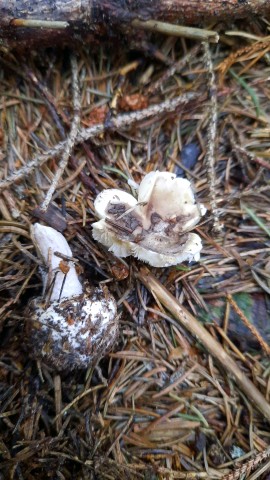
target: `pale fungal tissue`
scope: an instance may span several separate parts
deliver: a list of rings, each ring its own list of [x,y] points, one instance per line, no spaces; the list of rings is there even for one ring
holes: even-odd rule
[[[111,348],[117,336],[118,330],[118,320],[115,300],[106,287],[100,288],[90,287],[87,282],[81,283],[78,277],[75,266],[73,261],[68,259],[72,256],[72,252],[64,236],[52,228],[35,223],[31,231],[33,242],[47,270],[43,275],[44,289],[43,296],[31,300],[27,309],[26,326],[27,336],[31,351],[34,356],[41,359],[58,370],[80,368],[85,368],[94,363]],[[61,264],[61,256],[67,259]],[[60,256],[56,255],[59,251]]]
[[[154,171],[146,175],[138,187],[138,199],[124,191],[116,189],[108,189],[101,192],[97,197],[94,204],[95,211],[100,220],[93,224],[93,237],[108,248],[116,257],[126,257],[132,255],[155,267],[165,267],[178,264],[187,261],[199,261],[202,247],[201,238],[196,234],[191,232],[206,212],[206,207],[196,202],[191,184],[187,179],[177,177],[174,173]]]
[[[72,252],[66,240],[61,233],[50,227],[46,227],[37,223],[31,226],[31,234],[33,242],[44,264],[49,268],[43,279],[45,287],[48,282],[48,274],[53,280],[53,287],[50,293],[50,301],[58,300],[61,293],[61,298],[69,297],[72,295],[80,295],[83,291],[82,286],[80,282],[73,262],[69,261],[68,264],[68,272],[65,279],[65,275],[59,267],[61,260],[62,259],[53,252],[58,252],[66,257],[72,257]]]

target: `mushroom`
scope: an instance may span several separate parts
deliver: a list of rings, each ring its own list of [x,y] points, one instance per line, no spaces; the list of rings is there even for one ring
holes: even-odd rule
[[[43,295],[30,301],[28,308],[26,322],[26,331],[31,351],[35,357],[41,358],[47,363],[54,366],[57,370],[83,368],[94,363],[111,348],[116,338],[118,330],[118,320],[115,300],[106,287],[92,288],[86,282],[82,285],[77,274],[70,247],[62,234],[52,228],[37,223],[32,226],[31,233],[34,244],[46,268],[42,273],[43,287]]]
[[[100,220],[92,225],[94,239],[105,245],[108,249],[118,257],[124,257],[132,255],[156,267],[170,266],[186,261],[199,260],[202,247],[201,239],[197,234],[190,232],[206,212],[205,207],[201,204],[196,203],[191,184],[187,179],[176,177],[176,175],[168,172],[152,171],[145,176],[138,188],[138,200],[128,193],[117,189],[108,189],[101,192],[97,197],[94,204],[96,213]]]

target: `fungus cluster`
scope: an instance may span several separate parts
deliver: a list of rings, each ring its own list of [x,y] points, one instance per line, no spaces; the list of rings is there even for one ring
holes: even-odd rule
[[[32,228],[32,240],[44,265],[42,273],[43,285],[43,295],[30,301],[26,324],[28,338],[33,354],[59,370],[65,369],[84,368],[90,364],[94,365],[112,346],[116,338],[118,330],[118,321],[116,303],[106,287],[92,288],[86,281],[83,285],[79,280],[71,250],[63,235],[54,229],[35,223]],[[203,205],[196,203],[190,182],[171,173],[155,171],[146,175],[138,187],[138,199],[124,191],[116,189],[105,190],[98,195],[94,205],[99,221],[93,224],[93,237],[104,245],[118,257],[125,257],[132,255],[156,267],[165,267],[185,261],[199,260],[202,246],[200,237],[191,231],[207,211]]]
[[[94,204],[96,213],[100,220],[93,224],[93,237],[105,246],[118,257],[126,257],[132,255],[156,267],[166,267],[186,261],[199,260],[202,247],[201,238],[196,234],[191,232],[206,211],[205,207],[201,204],[196,203],[190,182],[186,179],[177,177],[173,173],[154,171],[145,176],[138,188],[138,199],[124,191],[116,189],[108,189],[101,192],[97,197]]]

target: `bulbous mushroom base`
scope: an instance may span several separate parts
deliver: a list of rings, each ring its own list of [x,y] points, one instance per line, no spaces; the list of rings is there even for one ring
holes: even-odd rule
[[[35,357],[41,359],[47,364],[58,370],[85,368],[95,363],[110,350],[116,339],[118,332],[118,321],[116,303],[106,287],[102,288],[88,288],[83,294],[69,298],[64,298],[59,302],[55,301],[46,306],[44,300],[40,297],[30,302],[27,313],[26,322],[26,331],[30,352]]]

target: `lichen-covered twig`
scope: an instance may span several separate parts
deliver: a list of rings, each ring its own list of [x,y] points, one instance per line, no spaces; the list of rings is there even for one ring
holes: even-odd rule
[[[80,117],[81,99],[78,78],[78,69],[77,60],[75,54],[72,54],[71,57],[72,81],[73,101],[73,121],[72,121],[70,133],[67,139],[64,151],[59,165],[50,187],[43,202],[41,206],[41,210],[46,211],[50,202],[59,182],[68,163],[69,158],[71,154],[75,144],[79,129],[80,121]]]
[[[254,458],[246,462],[235,470],[222,478],[222,480],[239,480],[244,474],[244,476],[249,475],[249,473],[257,467],[257,465],[270,456],[270,447],[268,448],[262,452],[258,453]],[[260,477],[255,477],[258,478]]]
[[[250,321],[247,318],[234,300],[231,294],[227,294],[228,301],[247,328],[249,329],[256,339],[261,346],[264,351],[267,355],[270,355],[270,348],[268,344],[264,340],[254,325],[252,325]]]
[[[112,119],[107,123],[98,124],[88,128],[79,130],[75,140],[75,145],[81,143],[110,130],[126,130],[131,126],[137,122],[143,120],[156,116],[176,111],[179,107],[184,105],[193,100],[198,99],[199,95],[195,93],[187,93],[173,99],[167,100],[159,104],[151,106],[145,109],[126,114],[122,114]],[[67,140],[59,143],[42,154],[37,155],[34,159],[30,161],[23,167],[17,171],[16,171],[0,182],[0,192],[8,187],[24,178],[36,169],[40,167],[49,159],[58,157],[66,150]]]
[[[222,227],[219,220],[219,212],[217,207],[216,192],[216,174],[215,167],[216,169],[215,155],[217,132],[217,91],[215,77],[209,44],[208,42],[203,42],[204,52],[204,60],[207,68],[208,76],[209,106],[209,113],[207,141],[207,151],[205,157],[205,164],[207,169],[209,188],[210,204],[213,217],[213,229],[217,232],[221,231]]]

